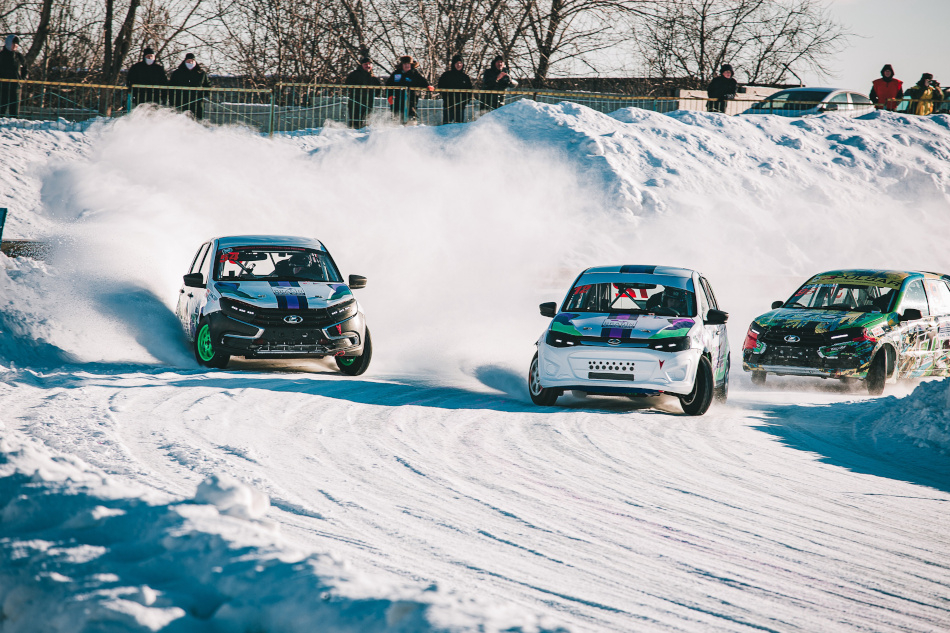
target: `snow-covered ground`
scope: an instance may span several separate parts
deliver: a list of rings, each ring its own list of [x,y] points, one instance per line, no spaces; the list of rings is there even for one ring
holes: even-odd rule
[[[819,380],[769,380],[769,389],[753,389],[736,369],[730,402],[697,419],[681,416],[674,400],[565,399],[559,409],[536,408],[527,397],[524,374],[544,321],[536,304],[560,298],[579,269],[602,263],[655,263],[699,268],[708,276],[727,311],[735,358],[749,321],[818,270],[836,267],[890,267],[950,271],[950,117],[911,118],[881,112],[854,120],[830,115],[804,120],[622,110],[608,117],[577,105],[546,106],[523,100],[469,124],[435,128],[323,129],[319,134],[265,138],[237,128],[206,128],[169,113],[141,113],[85,131],[0,128],[0,192],[11,211],[4,237],[44,239],[55,245],[51,261],[0,260],[0,631],[426,631],[433,630],[940,631],[950,626],[950,426],[948,381],[892,385],[879,400]],[[181,275],[198,245],[212,235],[262,232],[312,235],[324,240],[345,272],[370,278],[361,294],[377,345],[369,374],[348,380],[323,363],[234,363],[226,372],[198,370],[172,313]]]

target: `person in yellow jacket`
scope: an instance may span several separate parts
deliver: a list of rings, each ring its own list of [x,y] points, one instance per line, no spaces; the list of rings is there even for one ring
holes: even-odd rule
[[[924,73],[916,85],[905,92],[904,97],[911,99],[909,104],[908,113],[925,116],[929,115],[938,109],[943,99],[943,94],[938,82],[933,80],[933,75],[929,73]]]

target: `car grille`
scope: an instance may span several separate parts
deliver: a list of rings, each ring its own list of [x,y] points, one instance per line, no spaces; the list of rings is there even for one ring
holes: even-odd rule
[[[765,353],[761,355],[759,362],[763,364],[776,365],[807,366],[818,366],[823,364],[823,359],[819,356],[817,347],[811,347],[784,345],[773,345],[767,347]]]
[[[233,318],[263,328],[278,327],[305,328],[322,328],[343,321],[352,310],[340,308],[348,308],[351,304],[334,305],[329,308],[309,309],[295,309],[261,308],[226,299],[221,299],[221,306],[224,313]],[[300,318],[300,322],[292,323],[286,322],[285,317]]]
[[[776,345],[789,345],[789,342],[785,340],[787,336],[797,336],[799,340],[792,345],[795,347],[812,347],[817,348],[829,344],[828,334],[822,333],[804,332],[800,330],[788,329],[773,329],[759,335],[759,339],[767,344]]]

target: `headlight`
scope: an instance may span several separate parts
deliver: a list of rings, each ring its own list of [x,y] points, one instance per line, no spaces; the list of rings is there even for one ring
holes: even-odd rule
[[[763,332],[763,328],[754,322],[750,326],[743,344],[743,350],[751,350],[756,348],[758,344],[758,336]]]
[[[546,336],[545,341],[546,344],[553,347],[566,347],[580,345],[580,337],[573,335],[549,330]]]
[[[673,337],[651,341],[649,343],[649,348],[654,350],[668,352],[677,352],[686,350],[691,347],[690,337],[686,336],[681,337]]]
[[[256,306],[231,299],[221,298],[220,303],[223,312],[228,315],[237,318],[252,318],[257,314],[258,310]]]
[[[334,320],[343,320],[354,316],[358,310],[356,299],[352,299],[347,302],[335,305],[327,308],[328,314],[329,317]]]
[[[860,342],[867,341],[876,342],[877,338],[872,335],[869,331],[861,327],[850,328],[831,333],[828,337],[829,342],[833,345],[848,342]]]

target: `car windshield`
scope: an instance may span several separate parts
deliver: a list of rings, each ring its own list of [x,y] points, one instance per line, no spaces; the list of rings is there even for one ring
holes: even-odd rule
[[[761,109],[786,110],[806,110],[814,107],[831,93],[825,91],[797,91],[793,92],[779,92],[770,96],[754,107]]]
[[[696,316],[695,297],[693,292],[668,282],[669,286],[654,282],[621,281],[598,283],[585,283],[582,278],[572,289],[565,306],[564,311],[575,312],[640,314],[653,314],[661,316]],[[680,279],[681,285],[687,285],[688,279]]]
[[[818,283],[804,285],[784,304],[785,308],[830,310],[856,312],[889,312],[896,290],[890,287],[874,285],[849,283]]]
[[[249,281],[256,280],[279,281],[306,281],[341,282],[342,278],[326,252],[303,248],[256,246],[247,247],[224,248],[217,252],[213,277],[215,281]]]

